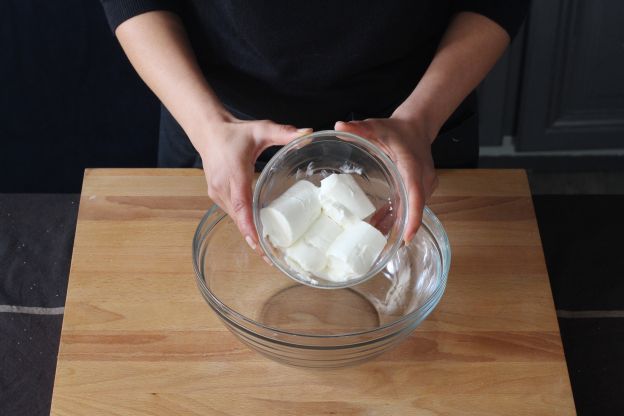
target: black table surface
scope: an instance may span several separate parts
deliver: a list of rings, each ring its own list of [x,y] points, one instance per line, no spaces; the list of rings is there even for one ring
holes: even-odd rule
[[[560,196],[534,196],[534,201],[577,410],[580,415],[624,415],[624,256],[621,237],[624,233],[624,195]],[[76,194],[0,194],[0,415],[49,415],[50,405],[79,199]]]

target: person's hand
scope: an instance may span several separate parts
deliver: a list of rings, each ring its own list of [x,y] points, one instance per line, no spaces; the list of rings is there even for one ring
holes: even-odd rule
[[[228,115],[217,120],[206,123],[197,131],[189,135],[202,160],[209,196],[217,204],[233,219],[241,233],[252,249],[256,250],[258,239],[253,221],[251,195],[255,161],[266,148],[273,145],[284,145],[301,135],[309,133],[312,129],[298,129],[294,126],[278,124],[268,120],[254,121],[242,121]]]
[[[405,183],[407,189],[409,210],[407,224],[403,238],[407,243],[413,238],[421,223],[423,210],[425,203],[432,194],[438,183],[431,152],[431,145],[433,138],[428,136],[425,129],[418,123],[414,121],[390,117],[386,119],[369,119],[362,121],[343,122],[339,121],[335,125],[336,130],[357,134],[372,141],[382,148],[396,164]]]

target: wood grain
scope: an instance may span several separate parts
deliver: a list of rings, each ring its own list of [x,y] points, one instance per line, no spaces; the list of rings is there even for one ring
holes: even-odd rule
[[[288,367],[269,361],[246,347],[224,328],[196,290],[191,260],[191,241],[198,222],[211,203],[206,196],[203,175],[199,170],[97,169],[85,172],[52,405],[53,415],[300,415],[304,414],[385,415],[439,415],[443,414],[514,415],[574,414],[574,406],[543,255],[526,177],[523,171],[509,170],[441,171],[440,186],[430,205],[444,223],[454,250],[447,291],[437,309],[404,343],[371,362],[356,367],[334,370],[312,370]]]

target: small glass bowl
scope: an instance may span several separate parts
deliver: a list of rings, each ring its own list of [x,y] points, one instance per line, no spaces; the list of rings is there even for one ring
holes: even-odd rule
[[[407,221],[408,205],[407,192],[401,176],[394,162],[378,147],[366,139],[350,133],[327,130],[313,133],[299,138],[280,149],[264,168],[256,184],[253,199],[253,217],[261,248],[272,263],[285,274],[296,281],[315,288],[333,289],[349,287],[362,283],[379,273],[402,245],[402,239]],[[369,271],[364,275],[342,282],[331,281],[296,270],[287,263],[281,250],[273,246],[263,234],[263,227],[260,218],[260,211],[296,182],[303,179],[310,181],[316,186],[320,186],[320,181],[333,173],[350,173],[374,205],[377,213],[382,214],[384,226],[382,230],[387,239],[386,245]]]
[[[447,235],[441,223],[427,207],[424,211],[422,224],[411,242],[402,246],[380,272],[371,279],[354,287],[332,290],[320,290],[285,279],[283,273],[267,264],[243,242],[232,219],[215,205],[206,214],[198,226],[193,241],[193,261],[198,287],[203,297],[231,333],[251,348],[273,360],[291,365],[310,367],[338,367],[367,361],[396,345],[409,336],[434,309],[444,293],[451,260],[451,251]]]

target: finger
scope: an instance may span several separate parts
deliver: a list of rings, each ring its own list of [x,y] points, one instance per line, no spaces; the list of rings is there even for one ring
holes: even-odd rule
[[[230,182],[230,197],[229,199],[230,213],[240,231],[248,245],[255,251],[258,246],[258,242],[257,235],[253,221],[251,197],[251,172],[244,171],[244,173],[232,178]]]
[[[404,240],[407,244],[412,240],[421,224],[424,205],[424,200],[422,194],[422,189],[417,186],[410,189],[408,195],[409,206],[408,219],[404,235]]]
[[[216,204],[220,208],[227,213],[228,211],[227,207],[223,203],[222,198],[221,200],[219,188],[215,185],[216,181],[213,181],[209,175],[207,170],[204,170],[205,177],[207,186],[207,192],[213,204]]]
[[[430,180],[429,185],[425,190],[426,194],[425,203],[427,203],[430,201],[431,197],[437,188],[438,188],[439,182],[437,175],[434,175],[432,179]]]
[[[413,174],[410,175],[402,175],[406,181],[408,196],[408,211],[407,222],[404,234],[404,240],[407,244],[412,240],[421,224],[425,200],[424,188],[421,179]]]
[[[283,145],[287,144],[296,138],[306,134],[312,133],[312,128],[304,128],[298,129],[297,127],[290,125],[279,124],[269,121],[260,121],[253,124],[253,135],[260,144],[263,149],[272,145]]]
[[[366,119],[368,120],[345,122],[339,121],[335,123],[334,130],[346,132],[358,135],[367,139],[373,142],[383,150],[388,155],[394,160],[394,153],[390,147],[383,141],[384,134],[382,125],[374,119]]]
[[[215,191],[209,191],[208,194],[210,198],[213,203],[233,220],[235,219],[230,215],[231,209],[227,197],[226,199],[222,198],[221,194]]]
[[[390,203],[386,203],[379,208],[372,216],[369,223],[379,230],[384,235],[388,234],[394,223],[393,207]]]
[[[347,122],[339,121],[335,123],[334,129],[337,131],[347,132],[362,136],[373,140],[376,136],[375,129],[372,123],[365,121],[355,121]]]

